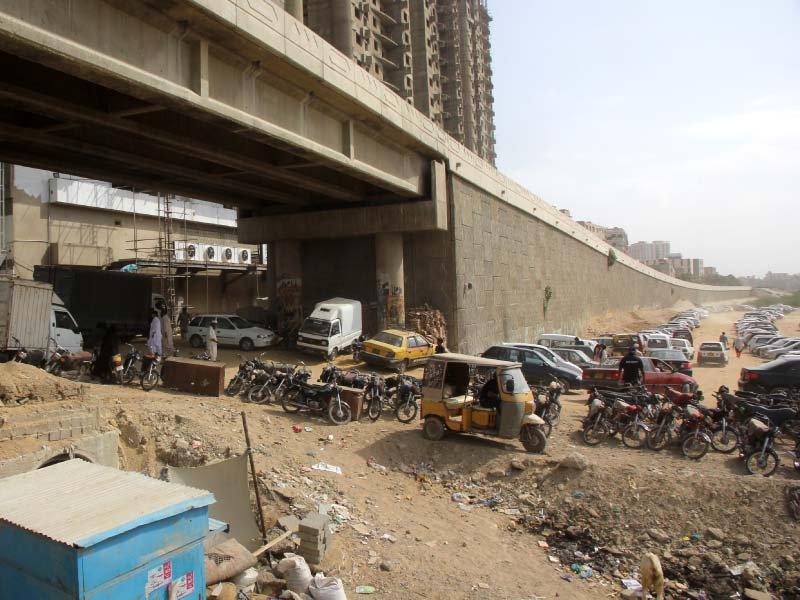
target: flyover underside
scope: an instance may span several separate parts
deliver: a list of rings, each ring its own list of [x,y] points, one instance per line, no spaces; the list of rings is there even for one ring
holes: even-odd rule
[[[255,63],[244,61],[229,48],[190,29],[190,23],[145,11],[133,16],[118,7],[142,5],[88,0],[80,3],[64,3],[61,9],[49,11],[43,3],[0,2],[0,160],[106,180],[144,190],[167,192],[215,201],[260,215],[383,205],[427,196],[428,159],[364,129],[357,116],[349,116]]]

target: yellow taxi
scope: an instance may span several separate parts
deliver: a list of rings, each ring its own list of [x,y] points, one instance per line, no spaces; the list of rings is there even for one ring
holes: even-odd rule
[[[414,365],[422,363],[435,353],[434,345],[417,332],[413,331],[394,329],[386,329],[369,340],[365,341],[361,357],[367,363],[376,366],[387,368],[402,368],[406,369]]]

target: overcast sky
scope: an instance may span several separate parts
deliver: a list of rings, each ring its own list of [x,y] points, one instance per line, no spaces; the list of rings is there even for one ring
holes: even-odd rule
[[[725,274],[747,275],[775,271],[800,272],[800,0],[488,0],[493,19],[492,38],[498,167],[553,205],[571,210],[572,218],[625,228],[631,241],[665,239],[685,257],[699,257]]]

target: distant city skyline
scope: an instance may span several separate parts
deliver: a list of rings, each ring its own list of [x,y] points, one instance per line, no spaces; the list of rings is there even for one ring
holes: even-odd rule
[[[800,254],[794,248],[800,216],[800,168],[800,11],[800,3],[790,0],[756,3],[744,0],[663,3],[655,0],[594,2],[571,0],[562,2],[494,0],[488,5],[493,18],[491,30],[497,136],[498,167],[548,202],[571,212],[574,218],[626,229],[630,240],[668,240],[686,256],[701,258],[724,274],[742,275],[800,271]]]

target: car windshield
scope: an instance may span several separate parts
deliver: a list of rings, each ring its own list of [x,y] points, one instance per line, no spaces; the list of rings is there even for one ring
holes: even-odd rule
[[[330,331],[331,323],[330,321],[326,321],[314,318],[306,318],[299,332],[308,334],[324,336],[328,336]]]
[[[590,358],[583,352],[579,350],[573,350],[572,352],[573,354],[573,358],[576,360],[586,362],[590,362]]]
[[[231,316],[233,317],[229,317],[230,322],[232,322],[236,328],[241,329],[245,329],[250,328],[255,326],[246,320],[240,317],[236,316]]]
[[[675,350],[657,350],[652,352],[652,357],[664,360],[679,360],[684,361],[685,357],[682,352]]]
[[[500,378],[503,391],[507,391],[508,382],[513,380],[513,394],[519,394],[529,392],[530,389],[522,373],[521,369],[517,368],[502,370]]]
[[[391,346],[398,347],[402,347],[402,342],[403,340],[401,336],[384,331],[377,334],[373,339],[374,341],[386,344]]]
[[[721,343],[717,343],[716,342],[712,343],[702,343],[699,350],[717,351],[721,351],[722,347]]]

